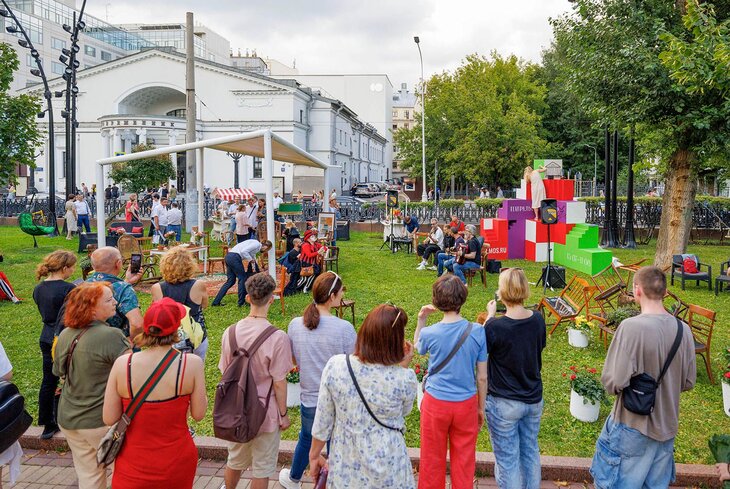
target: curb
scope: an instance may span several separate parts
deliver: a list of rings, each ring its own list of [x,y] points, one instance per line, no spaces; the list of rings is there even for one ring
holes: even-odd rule
[[[589,471],[591,458],[583,458],[548,456],[542,455],[541,460],[542,478],[546,480],[588,483],[592,481]],[[676,481],[673,485],[689,487],[696,487],[721,488],[714,465],[686,464],[676,464]],[[29,428],[19,440],[23,448],[39,450],[69,451],[64,435],[60,432],[48,441],[39,438],[43,428],[34,426]],[[205,459],[223,461],[227,459],[227,442],[213,437],[197,436],[194,439],[201,459]],[[476,474],[493,477],[495,460],[493,452],[476,452]],[[282,440],[280,444],[278,463],[287,465],[291,462],[296,445],[296,441]],[[408,453],[414,468],[417,470],[420,462],[420,450],[416,448],[408,448]]]

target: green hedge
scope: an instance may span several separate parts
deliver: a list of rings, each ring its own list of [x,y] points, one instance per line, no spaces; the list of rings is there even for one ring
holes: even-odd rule
[[[704,195],[699,195],[695,197],[695,203],[711,205],[725,209],[730,209],[730,198]],[[655,197],[639,196],[634,198],[634,203],[645,203],[662,204],[662,197]],[[601,203],[605,202],[605,198],[601,197],[582,197],[577,200],[592,203]],[[627,198],[626,196],[618,196],[617,199],[620,202],[626,202]]]

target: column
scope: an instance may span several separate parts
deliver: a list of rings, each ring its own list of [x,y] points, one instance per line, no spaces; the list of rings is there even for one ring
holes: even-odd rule
[[[103,158],[107,158],[111,156],[111,149],[110,145],[111,139],[109,130],[103,129],[100,133],[101,137],[102,151]],[[105,188],[109,181],[108,175],[109,171],[108,165],[103,168],[104,181],[104,185],[102,188],[98,188],[98,182],[97,185],[97,192],[101,191]]]
[[[116,153],[120,153],[124,151],[123,146],[122,133],[122,129],[112,129],[112,147],[113,155],[116,156]]]
[[[147,129],[140,128],[142,129],[136,129],[136,134],[138,137],[138,144],[146,144],[147,140]]]

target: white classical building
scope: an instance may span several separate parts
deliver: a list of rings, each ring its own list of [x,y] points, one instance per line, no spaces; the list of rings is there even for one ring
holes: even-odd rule
[[[323,96],[291,79],[274,79],[235,67],[196,58],[196,133],[199,140],[268,128],[323,161],[339,167],[340,171],[332,171],[327,187],[340,189],[352,182],[385,179],[388,172],[387,139],[339,100]],[[79,71],[77,150],[77,185],[94,182],[94,161],[122,152],[129,152],[136,143],[144,142],[158,146],[186,143],[185,98],[185,56],[171,49],[153,48]],[[278,190],[289,194],[301,190],[305,194],[322,188],[322,173],[306,167],[295,167],[284,163],[276,166],[275,185]],[[212,167],[225,169],[206,173],[205,182],[209,187],[233,187],[234,161],[224,153],[216,152]],[[259,158],[245,157],[241,160],[240,185],[263,194],[262,163]],[[56,189],[65,188],[64,161],[65,142],[63,122],[55,124]],[[46,159],[51,149],[47,147],[38,162],[35,181],[39,192],[48,189]],[[177,188],[186,189],[184,154],[178,154],[174,159],[178,169]],[[59,78],[50,81],[51,90],[60,90],[65,82]],[[38,93],[39,86],[25,88],[21,93]],[[56,113],[60,114],[62,100],[57,100]],[[42,120],[38,123],[47,131],[46,122]]]

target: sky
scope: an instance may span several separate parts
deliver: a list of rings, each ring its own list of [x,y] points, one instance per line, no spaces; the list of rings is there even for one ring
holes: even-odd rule
[[[404,81],[411,87],[420,79],[420,62],[413,36],[420,36],[425,76],[455,69],[469,53],[488,55],[493,49],[503,55],[512,54],[531,61],[539,61],[541,51],[550,45],[552,34],[549,20],[571,10],[569,0],[309,0],[234,1],[230,0],[116,0],[108,3],[89,1],[86,9],[90,14],[113,23],[141,23],[184,22],[186,11],[194,11],[196,23],[202,23],[228,39],[234,52],[255,49],[260,57],[270,57],[290,66],[294,61],[301,74],[366,73],[387,74],[395,89]]]

